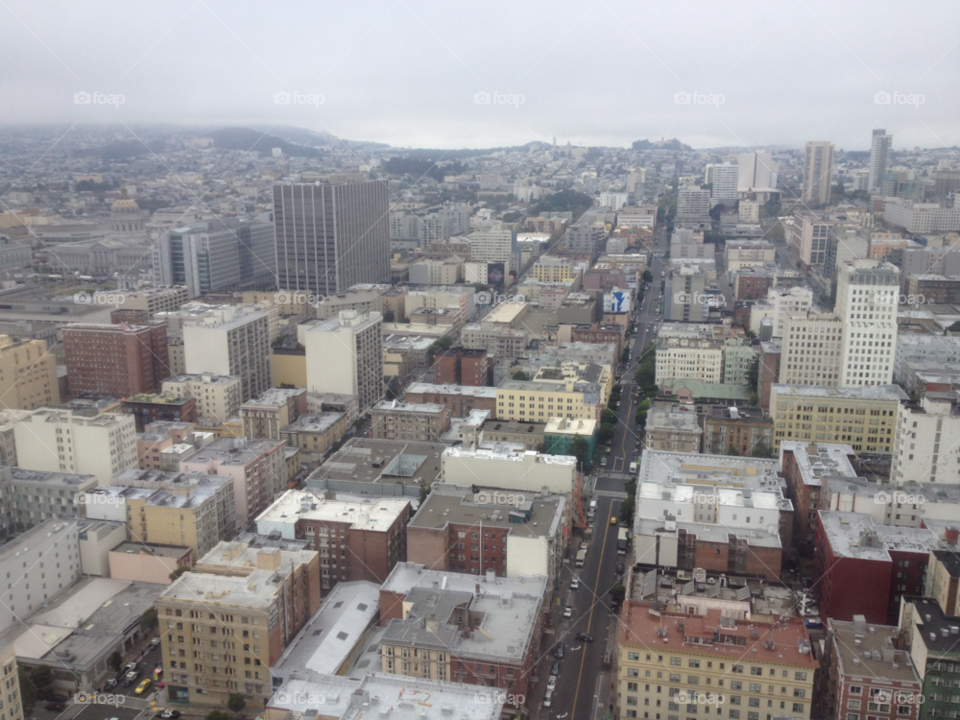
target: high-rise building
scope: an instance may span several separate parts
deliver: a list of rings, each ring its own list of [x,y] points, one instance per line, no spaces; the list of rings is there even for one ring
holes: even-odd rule
[[[344,393],[357,396],[360,412],[365,413],[383,397],[382,316],[379,312],[360,313],[350,310],[340,312],[339,316],[311,325],[299,325],[300,344],[305,347],[306,357],[307,387],[309,393]]]
[[[722,203],[730,205],[738,199],[738,182],[739,166],[729,163],[721,164],[707,164],[704,183],[711,185],[711,199],[713,204]]]
[[[903,408],[898,416],[890,478],[891,482],[901,485],[910,482],[925,482],[956,485],[960,483],[960,407],[956,393],[930,392],[922,398],[919,407],[909,405]]]
[[[151,323],[147,325],[84,324],[67,324],[62,331],[68,379],[72,393],[95,392],[124,397],[157,391],[163,379],[171,374],[168,366],[166,328],[163,323]]]
[[[801,200],[808,205],[816,206],[829,204],[831,197],[831,178],[833,162],[833,145],[827,141],[807,141],[805,152],[805,160]]]
[[[190,298],[214,292],[268,289],[276,286],[276,254],[274,248],[274,231],[268,212],[264,218],[251,218],[203,221],[184,227],[174,227],[162,235],[152,250],[155,281],[159,284],[186,286]]]
[[[357,283],[382,283],[390,281],[390,236],[388,190],[385,182],[366,179],[364,175],[357,173],[352,175],[332,176],[325,181],[312,184],[276,184],[273,189],[278,286],[290,291],[301,290],[326,295],[334,295]]]
[[[512,266],[513,253],[516,247],[516,232],[506,226],[482,228],[464,237],[463,241],[470,245],[470,261],[492,263],[505,263],[505,274],[517,269]]]
[[[162,392],[182,398],[195,398],[197,402],[196,407],[198,418],[210,421],[221,422],[238,416],[242,401],[241,394],[241,380],[236,376],[205,373],[192,375],[176,375],[166,379],[162,385]]]
[[[874,129],[872,135],[868,183],[868,191],[872,193],[880,190],[886,170],[892,143],[892,136],[887,134],[884,129]]]
[[[683,186],[678,189],[676,221],[708,221],[711,208],[711,191],[692,186]]]
[[[16,657],[16,649],[14,644],[5,640],[0,640],[0,701],[4,702],[0,712],[0,720],[23,720],[23,711]]]
[[[855,259],[837,268],[838,279],[835,312],[844,322],[840,386],[887,385],[892,383],[897,335],[897,312],[900,283],[899,269],[888,262],[867,259]]]
[[[36,409],[14,425],[18,461],[21,468],[51,472],[95,475],[101,483],[108,483],[111,476],[122,469],[137,466],[137,451],[135,421],[131,415],[105,413],[91,417],[75,415],[68,409]]]
[[[789,385],[835,386],[839,383],[842,349],[843,320],[833,314],[813,312],[791,312],[786,314],[783,324],[782,349],[779,382]]]
[[[39,339],[16,340],[7,335],[0,335],[0,408],[9,409],[31,409],[44,405],[60,405],[60,397],[55,354],[49,354],[46,341]]]
[[[774,162],[770,154],[761,150],[738,154],[738,192],[742,199],[755,199],[762,203],[768,201],[777,190],[779,163]]]

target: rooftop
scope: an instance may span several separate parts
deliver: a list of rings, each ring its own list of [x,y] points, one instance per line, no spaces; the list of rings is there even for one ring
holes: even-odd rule
[[[285,443],[270,439],[249,439],[243,436],[237,437],[229,437],[225,436],[202,448],[184,462],[192,464],[204,464],[210,462],[218,462],[225,465],[245,465],[252,462],[264,454],[272,451]]]
[[[409,527],[444,528],[450,523],[474,525],[482,521],[485,526],[508,528],[511,535],[530,538],[555,537],[562,523],[567,500],[563,495],[552,495],[545,497],[532,496],[527,498],[522,495],[497,491],[475,493],[472,488],[460,487],[452,485],[437,485],[422,504],[414,517],[409,523]],[[499,496],[503,498],[505,502],[494,502]],[[515,500],[516,504],[508,503]]]
[[[270,388],[263,392],[259,397],[246,401],[241,407],[262,406],[281,407],[288,404],[291,399],[306,393],[306,387],[302,388],[291,389],[281,388]]]
[[[432,414],[440,414],[444,412],[445,406],[440,404],[428,403],[406,403],[396,400],[382,400],[373,407],[371,412],[391,413]]]
[[[777,384],[772,384],[772,390],[778,397],[787,396],[819,398],[837,398],[857,400],[885,400],[899,402],[905,402],[909,400],[908,395],[897,385],[859,386],[826,387]]]
[[[647,432],[662,430],[670,430],[674,431],[681,430],[698,434],[702,433],[698,420],[698,416],[693,407],[681,405],[675,403],[653,402],[648,410],[646,428]]]
[[[896,649],[899,627],[865,623],[864,616],[854,616],[853,622],[828,619],[827,623],[833,645],[837,655],[841,674],[847,676],[869,676],[873,683],[881,682],[922,683],[913,663],[909,652]]]
[[[176,559],[192,552],[190,547],[184,546],[179,546],[137,541],[135,542],[127,541],[110,550],[109,552],[142,555],[146,555]]]
[[[96,476],[66,473],[31,470],[17,467],[4,467],[1,472],[9,472],[12,482],[51,486],[59,485],[72,487],[75,491],[79,486],[96,482]]]
[[[945,655],[955,658],[959,656],[958,647],[960,640],[960,618],[946,615],[936,599],[927,597],[905,596],[902,599],[903,604],[912,604],[914,608],[914,620],[917,631],[916,635],[921,639],[926,647],[927,655],[930,659]]]
[[[375,486],[397,484],[428,486],[438,479],[440,472],[440,456],[445,447],[442,443],[423,443],[365,438],[356,438],[349,441],[309,476],[307,485],[312,488],[325,489],[341,482],[351,481],[371,484]]]
[[[496,399],[497,388],[484,386],[467,386],[447,384],[423,383],[411,383],[406,389],[406,394],[439,394],[458,395],[487,398],[492,400]]]
[[[804,483],[809,486],[820,486],[822,478],[826,476],[841,476],[851,478],[857,478],[857,473],[853,466],[851,461],[856,455],[851,446],[843,444],[821,443],[806,443],[791,441],[781,441],[781,459],[788,452],[792,453],[800,471]]]
[[[342,412],[326,412],[318,414],[307,414],[301,415],[293,422],[281,428],[280,433],[302,432],[307,433],[324,433],[346,417],[346,414]]]
[[[696,536],[698,542],[708,542],[726,545],[732,536],[746,541],[748,545],[754,547],[781,548],[782,544],[777,526],[772,526],[772,531],[764,528],[732,528],[720,523],[686,522],[660,518],[644,518],[637,516],[634,520],[633,534],[637,536],[676,536],[681,529],[688,535]],[[654,562],[654,557],[637,557],[638,562]]]
[[[932,529],[881,525],[876,524],[870,515],[851,512],[839,512],[819,510],[818,514],[834,556],[883,561],[891,561],[890,551],[927,554],[931,551],[942,547],[942,541]]]
[[[379,498],[375,499],[356,498],[339,500],[335,499],[325,499],[322,494],[301,490],[289,490],[284,493],[256,518],[259,532],[266,534],[275,529],[274,524],[280,526],[291,525],[301,519],[306,520],[349,524],[351,529],[386,532],[403,512],[407,511],[410,500],[398,498]]]

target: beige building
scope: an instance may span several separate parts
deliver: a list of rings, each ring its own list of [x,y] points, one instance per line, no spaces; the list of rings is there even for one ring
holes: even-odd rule
[[[537,280],[543,282],[563,282],[575,279],[579,273],[575,271],[573,259],[557,256],[543,256],[536,261],[530,270],[530,274]]]
[[[298,326],[298,340],[306,349],[307,390],[311,393],[344,393],[358,396],[360,413],[366,412],[383,397],[382,315],[378,312],[363,314],[351,310],[340,312],[339,316],[312,325],[308,324]]]
[[[113,579],[158,584],[171,584],[170,576],[180,567],[191,567],[194,561],[193,556],[194,550],[189,547],[164,545],[136,540],[123,543],[108,552],[109,577]]]
[[[841,367],[843,320],[831,313],[801,312],[786,314],[783,324],[782,348],[779,381],[786,385],[836,386],[839,382]]]
[[[673,607],[658,611],[650,604],[628,601],[622,610],[618,646],[617,704],[622,718],[648,718],[697,714],[696,706],[726,710],[723,716],[745,720],[772,720],[777,717],[810,719],[818,662],[811,651],[811,643],[801,618],[784,616],[777,624],[723,616],[720,601],[713,608],[705,603],[700,614],[679,612]]]
[[[47,354],[47,343],[40,339],[16,341],[8,335],[0,335],[0,409],[31,409],[44,405],[60,405],[60,397],[55,354]]]
[[[159,286],[157,287],[143,288],[136,290],[112,290],[108,293],[123,300],[116,300],[117,308],[124,310],[132,310],[146,312],[148,317],[152,317],[155,313],[176,311],[184,304],[190,301],[187,286]],[[110,305],[115,301],[111,300]]]
[[[701,440],[703,432],[698,422],[697,414],[693,406],[672,403],[654,402],[648,411],[645,429],[646,449],[676,452],[699,452],[701,448]]]
[[[218,545],[200,560],[191,572],[185,573],[159,596],[156,603],[158,613],[167,694],[170,701],[225,708],[231,694],[243,694],[247,707],[262,709],[272,694],[270,669],[320,606],[319,554],[309,550],[284,550],[276,547],[254,548],[243,543],[227,542]]]
[[[394,401],[381,401],[371,411],[372,426],[371,437],[379,439],[438,442],[441,435],[449,429],[450,421],[446,405],[427,403],[419,404]]]
[[[162,384],[162,394],[174,394],[177,398],[195,398],[197,402],[197,414],[200,419],[215,421],[223,421],[238,416],[242,398],[240,377],[205,373],[203,374],[180,374],[164,380]]]
[[[15,646],[11,643],[0,639],[0,720],[23,720],[24,716],[20,691]]]
[[[897,385],[882,385],[851,387],[825,387],[772,384],[769,413],[774,422],[773,449],[778,452],[782,440],[849,444],[856,453],[892,454],[894,447],[894,434],[901,403],[908,401],[908,396]]]
[[[107,483],[113,474],[123,469],[137,466],[137,449],[134,416],[109,413],[88,417],[74,415],[70,410],[50,409],[37,409],[14,426],[19,466],[31,470],[95,475],[101,483]]]
[[[500,420],[515,420],[545,423],[552,417],[564,417],[568,419],[591,419],[599,421],[603,405],[600,386],[596,383],[568,380],[563,383],[514,380],[506,380],[496,390],[496,418]]]
[[[960,553],[956,550],[944,549],[946,550],[931,550],[927,567],[924,594],[937,600],[945,615],[955,617],[960,616]]]
[[[304,454],[324,455],[329,448],[343,437],[349,429],[351,424],[345,412],[325,412],[318,414],[305,414],[300,416],[292,423],[282,428],[280,432],[280,438],[285,441],[289,447],[299,448]],[[309,461],[310,458],[303,457],[303,462]]]
[[[240,413],[243,423],[243,434],[249,438],[260,438],[281,439],[281,430],[307,411],[306,394],[306,387],[294,389],[271,388],[258,397],[241,404]]]

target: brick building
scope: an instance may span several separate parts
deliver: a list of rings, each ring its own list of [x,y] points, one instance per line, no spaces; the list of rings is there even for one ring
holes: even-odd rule
[[[156,392],[164,379],[172,374],[168,365],[166,327],[165,323],[153,323],[146,325],[77,324],[65,325],[62,331],[66,366],[71,393],[75,395],[84,392],[101,392],[124,398],[138,394]]]
[[[469,386],[486,386],[491,384],[492,364],[486,350],[457,347],[442,351],[435,356],[434,373],[434,384],[449,384]]]
[[[759,399],[761,410],[769,411],[772,386],[779,382],[779,376],[782,347],[780,340],[773,340],[761,343],[761,352],[758,370]]]
[[[143,433],[148,426],[157,421],[196,423],[198,419],[196,398],[179,398],[170,395],[152,394],[139,394],[122,401],[122,409],[125,414],[134,415],[137,433]]]
[[[450,428],[450,420],[446,406],[438,404],[415,404],[396,401],[382,401],[371,409],[371,437],[379,439],[439,442],[440,436]]]
[[[703,444],[703,452],[709,454],[729,454],[731,449],[735,449],[739,455],[749,455],[762,448],[770,450],[772,446],[773,421],[765,416],[760,408],[742,407],[714,406],[704,415]]]

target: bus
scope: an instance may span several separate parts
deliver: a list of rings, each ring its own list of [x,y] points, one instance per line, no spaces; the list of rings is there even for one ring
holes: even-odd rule
[[[626,527],[621,527],[618,532],[617,549],[617,555],[625,555],[627,550],[628,538],[628,531]]]

